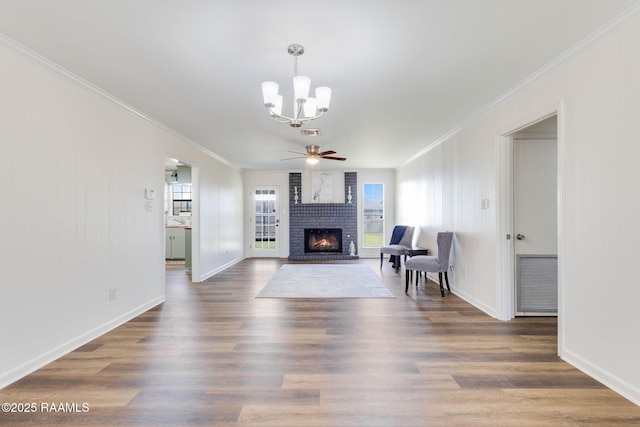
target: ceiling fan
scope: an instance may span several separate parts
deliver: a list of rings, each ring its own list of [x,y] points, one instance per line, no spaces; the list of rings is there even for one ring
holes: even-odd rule
[[[335,151],[331,150],[320,152],[320,146],[316,145],[306,145],[306,153],[297,152],[293,151],[288,151],[297,154],[303,155],[296,157],[284,159],[281,160],[288,160],[302,158],[306,158],[308,164],[316,164],[321,159],[325,159],[343,161],[347,158],[343,157],[330,156],[337,153]]]

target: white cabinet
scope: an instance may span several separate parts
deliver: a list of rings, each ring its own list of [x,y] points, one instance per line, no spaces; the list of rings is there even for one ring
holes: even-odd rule
[[[166,243],[165,241],[166,259],[168,260],[185,259],[185,229],[181,227],[168,227],[165,229]]]

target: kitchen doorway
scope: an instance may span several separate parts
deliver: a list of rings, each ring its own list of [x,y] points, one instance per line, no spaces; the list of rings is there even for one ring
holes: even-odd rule
[[[166,156],[164,164],[165,177],[164,188],[164,230],[165,262],[166,270],[184,269],[191,275],[194,262],[194,230],[196,218],[196,181],[197,170],[190,165],[173,157]]]

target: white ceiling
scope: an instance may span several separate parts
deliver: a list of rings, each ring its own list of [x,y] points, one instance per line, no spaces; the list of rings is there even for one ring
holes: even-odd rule
[[[239,167],[251,170],[304,168],[304,160],[280,161],[311,142],[348,158],[347,162],[323,161],[322,168],[396,168],[548,64],[640,2],[636,0],[389,0],[255,1],[222,0],[0,0],[0,34],[41,55]],[[295,129],[271,120],[262,104],[260,84],[265,80],[279,81],[288,113],[293,61],[286,48],[291,42],[304,45],[306,53],[299,58],[299,73],[312,78],[312,87],[326,85],[334,89],[329,113],[307,126],[321,128],[322,136],[315,138],[304,137]]]

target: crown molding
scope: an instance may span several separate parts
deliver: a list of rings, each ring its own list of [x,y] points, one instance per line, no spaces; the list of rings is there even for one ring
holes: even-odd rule
[[[457,126],[434,141],[396,168],[397,171],[412,162],[465,128],[492,109],[530,84],[538,80],[570,59],[585,51],[599,42],[608,36],[621,29],[626,25],[640,16],[640,1],[574,45],[566,51],[533,73],[473,114]]]
[[[21,44],[1,33],[0,34],[0,43],[15,52],[49,69],[73,82],[86,88],[123,109],[140,118],[182,140],[190,144],[207,155],[235,169],[241,170],[240,168],[193,140],[165,124],[138,110],[111,94],[54,62]]]

